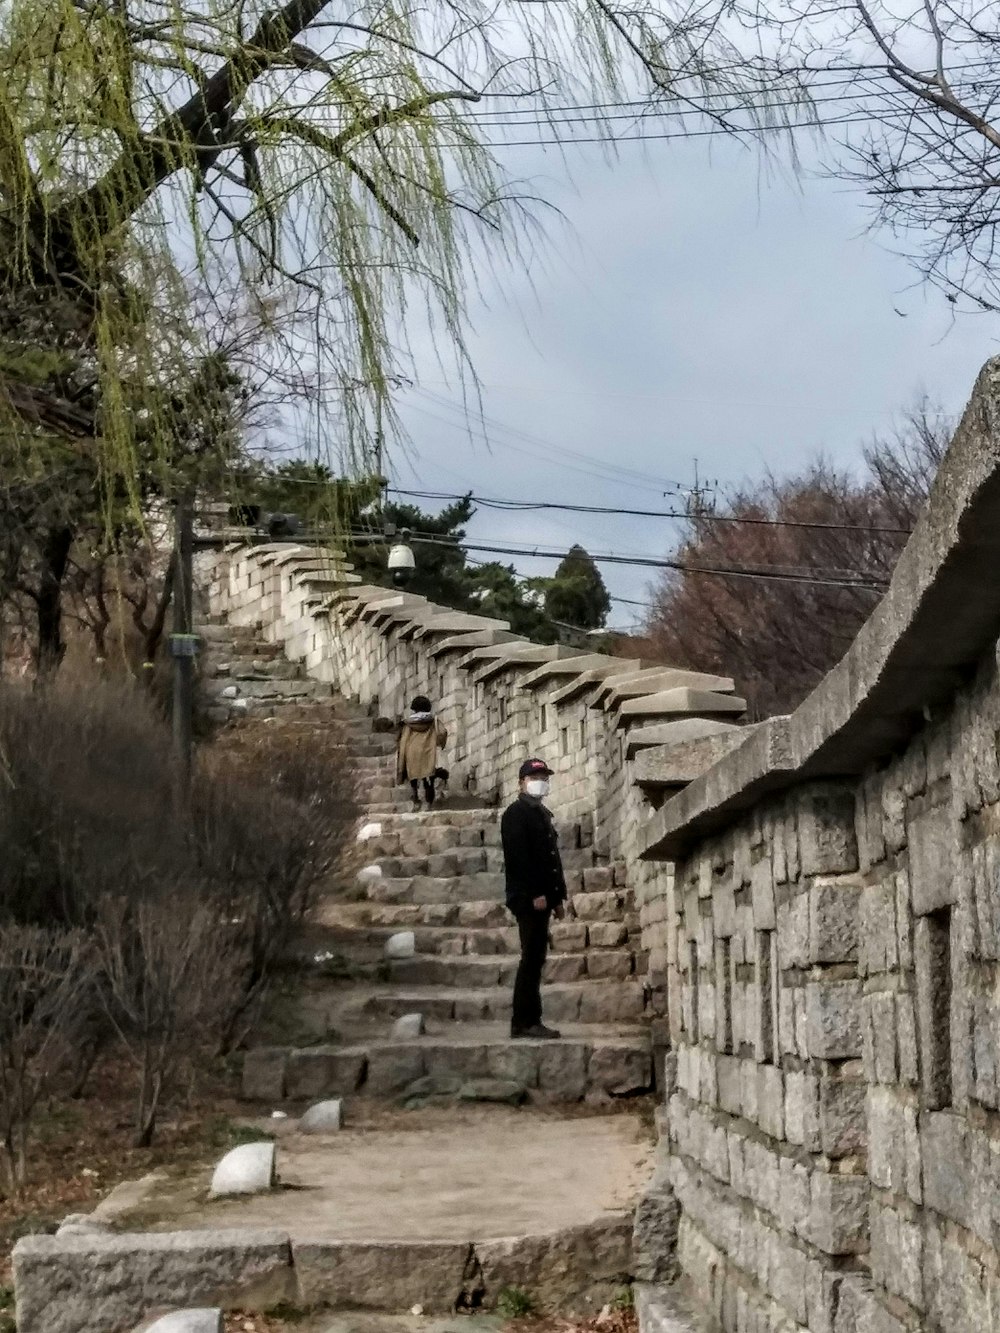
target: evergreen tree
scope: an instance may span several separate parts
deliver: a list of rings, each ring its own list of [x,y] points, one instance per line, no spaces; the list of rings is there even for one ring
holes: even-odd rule
[[[611,608],[611,600],[601,575],[594,561],[582,546],[575,543],[559,565],[554,576],[548,583],[545,594],[545,611],[552,620],[581,629],[588,630],[603,628]]]

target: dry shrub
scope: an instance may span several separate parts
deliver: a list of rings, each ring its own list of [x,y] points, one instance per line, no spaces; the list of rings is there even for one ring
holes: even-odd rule
[[[234,1047],[258,1015],[270,978],[338,854],[355,811],[343,753],[335,731],[289,734],[278,729],[255,741],[251,728],[237,733],[200,758],[189,805],[176,802],[171,739],[145,691],[124,681],[59,679],[41,689],[0,686],[0,857],[6,871],[0,883],[0,964],[25,927],[82,933],[88,941],[89,1001],[78,1003],[76,1054],[84,1069],[102,1040],[118,1039],[137,1069],[137,1139],[146,1144],[153,1134],[163,1090],[183,1060]]]
[[[169,735],[138,687],[97,678],[59,679],[43,688],[9,685],[0,688],[0,856],[6,872],[0,881],[0,917],[28,923],[84,926],[103,892],[116,894],[161,877],[170,877],[186,838],[173,812],[173,762]]]
[[[95,970],[92,943],[80,932],[8,925],[0,930],[0,1161],[6,1189],[14,1194],[24,1185],[28,1136],[35,1107],[52,1080],[67,1063],[77,1033],[93,997]]]
[[[193,813],[202,872],[217,898],[220,915],[240,930],[247,964],[242,999],[225,1031],[224,1048],[233,1046],[256,1017],[269,979],[288,951],[295,933],[316,900],[317,893],[341,852],[357,810],[338,727],[332,722],[321,731],[285,731],[278,723],[266,731],[238,727],[223,737],[206,758],[197,781]]]
[[[163,1091],[180,1062],[201,1047],[206,1035],[221,1030],[239,999],[242,966],[237,933],[217,915],[214,905],[190,889],[173,894],[148,894],[140,898],[105,897],[98,903],[94,933],[101,1005],[116,1035],[137,1070],[136,1146],[145,1147],[152,1142]]]

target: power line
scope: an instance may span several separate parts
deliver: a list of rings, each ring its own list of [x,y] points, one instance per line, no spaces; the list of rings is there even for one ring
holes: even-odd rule
[[[842,531],[902,535],[910,535],[912,528],[739,516],[708,513],[691,514],[682,510],[652,510],[553,502],[531,502],[482,497],[471,493],[464,495],[388,487],[389,493],[433,500],[459,500],[467,498],[473,503],[502,512],[529,512],[549,510],[634,517],[658,517],[674,519],[687,519],[696,518],[700,521],[766,526],[788,527],[797,529]]]
[[[588,553],[593,562],[672,570],[680,572],[713,576],[791,582],[800,584],[846,588],[860,588],[882,592],[886,585],[884,581],[872,579],[860,573],[841,578],[781,570],[766,570],[731,566],[704,566],[666,559],[605,553]],[[508,555],[562,560],[565,552],[534,547],[527,549],[470,542],[463,538],[460,543],[437,536],[421,536],[413,533],[411,540],[418,544],[448,547]]]

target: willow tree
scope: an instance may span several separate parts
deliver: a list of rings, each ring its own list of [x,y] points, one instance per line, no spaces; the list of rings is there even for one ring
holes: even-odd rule
[[[186,295],[177,273],[195,268],[236,273],[249,293],[296,288],[309,304],[309,331],[301,324],[290,346],[309,367],[318,397],[338,397],[349,429],[381,413],[405,347],[406,310],[419,297],[438,336],[462,358],[462,297],[469,243],[481,231],[516,256],[523,202],[487,145],[477,115],[527,96],[541,111],[568,99],[598,103],[644,86],[651,96],[721,120],[716,108],[738,96],[759,108],[765,75],[734,53],[718,25],[681,0],[363,0],[357,5],[311,0],[6,0],[0,24],[0,399],[26,446],[54,431],[100,453],[102,476],[136,477],[136,386],[179,382],[192,373],[190,330],[181,334]],[[147,433],[157,414],[156,393],[141,415]],[[35,351],[25,366],[25,339]]]

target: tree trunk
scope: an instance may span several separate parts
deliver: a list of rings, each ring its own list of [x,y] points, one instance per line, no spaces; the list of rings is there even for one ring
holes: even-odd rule
[[[62,586],[73,538],[72,529],[61,527],[48,531],[42,546],[42,558],[37,601],[37,625],[38,637],[36,655],[37,670],[40,676],[57,670],[66,650],[62,635]]]
[[[166,570],[164,580],[151,625],[145,632],[144,661],[153,664],[163,635],[168,610],[171,604],[176,565],[176,559],[171,557]]]

